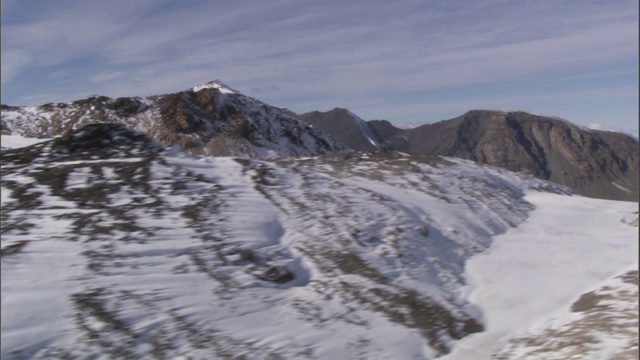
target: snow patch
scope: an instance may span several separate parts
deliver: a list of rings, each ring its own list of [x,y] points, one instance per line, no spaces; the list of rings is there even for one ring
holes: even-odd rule
[[[218,80],[214,80],[205,84],[193,87],[191,91],[197,92],[203,89],[215,89],[219,91],[224,94],[235,94],[240,93],[237,91],[232,89],[222,82],[223,81]]]
[[[580,196],[562,197],[547,193],[529,193],[526,199],[535,205],[536,209],[525,223],[495,238],[489,251],[474,256],[466,265],[465,276],[469,284],[462,289],[465,298],[482,310],[486,331],[472,335],[459,341],[451,354],[442,358],[447,360],[488,359],[505,345],[508,340],[518,334],[538,329],[549,321],[561,317],[572,317],[568,310],[578,295],[590,290],[592,286],[638,265],[638,231],[619,221],[620,217],[635,210],[637,205],[633,203],[586,198]]]
[[[630,193],[632,193],[632,191],[623,186],[616,183],[617,182],[612,182],[612,186],[613,185],[617,188],[623,191]]]
[[[1,135],[0,144],[3,149],[11,149],[25,147],[29,146],[49,140],[50,139],[44,139],[30,138],[19,135]]]

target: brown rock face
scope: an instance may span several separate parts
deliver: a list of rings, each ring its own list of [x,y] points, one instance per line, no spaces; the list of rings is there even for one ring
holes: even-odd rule
[[[146,133],[155,141],[168,145],[178,145],[184,150],[198,155],[263,157],[268,158],[287,156],[304,156],[343,152],[348,150],[324,133],[293,117],[289,111],[273,107],[234,91],[221,91],[221,83],[210,85],[176,93],[142,98],[121,98],[113,99],[102,96],[95,96],[75,101],[69,104],[49,104],[29,108],[2,105],[2,134],[17,134],[29,137],[46,138],[68,133],[89,124],[100,123],[122,124],[128,128]]]
[[[638,141],[624,134],[584,129],[562,120],[520,112],[480,111],[474,110],[457,118],[402,131],[386,140],[394,144],[398,150],[414,154],[432,154],[458,157],[525,173],[570,187],[578,194],[593,197],[617,200],[638,201],[639,177],[639,154]]]
[[[340,143],[354,150],[359,151],[372,152],[380,149],[381,140],[375,129],[368,123],[356,117],[346,109],[340,108],[336,108],[327,112],[320,112],[316,111],[298,115],[297,118],[329,134]]]

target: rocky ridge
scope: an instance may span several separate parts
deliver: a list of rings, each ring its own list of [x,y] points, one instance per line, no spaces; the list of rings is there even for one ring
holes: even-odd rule
[[[68,133],[89,123],[121,123],[131,129],[146,133],[154,140],[169,146],[177,145],[184,150],[198,155],[217,156],[243,156],[257,158],[273,158],[283,156],[306,156],[349,151],[345,147],[336,142],[324,133],[294,118],[288,110],[273,107],[239,93],[218,80],[177,93],[147,97],[121,98],[113,99],[102,96],[94,96],[69,103],[47,104],[36,107],[18,107],[2,105],[1,125],[3,135],[12,134],[38,138],[47,138]]]
[[[439,155],[457,157],[528,174],[569,187],[577,193],[585,196],[615,200],[638,201],[640,184],[638,140],[624,134],[583,128],[561,119],[517,111],[472,110],[459,117],[410,129],[400,129],[383,120],[370,121],[369,125],[385,147],[414,155]],[[346,119],[330,116],[331,112],[323,114],[325,121],[322,128],[335,137],[343,130],[330,121],[344,123]],[[360,143],[355,135],[342,140],[346,146],[357,148]],[[321,118],[318,113],[313,118]]]
[[[472,110],[459,117],[410,129],[400,129],[385,120],[365,121],[346,109],[336,108],[328,112],[313,112],[297,115],[286,109],[276,108],[244,95],[217,80],[178,93],[140,98],[112,98],[95,96],[65,104],[47,104],[36,107],[17,107],[2,105],[1,122],[2,134],[16,134],[29,137],[44,138],[61,135],[90,123],[117,123],[148,134],[152,139],[169,146],[175,145],[196,155],[217,156],[236,156],[265,159],[292,156],[308,156],[346,152],[352,150],[369,152],[396,150],[413,155],[439,155],[457,157],[528,174],[566,186],[582,196],[638,202],[640,183],[638,140],[623,134],[582,128],[561,119],[516,111]]]

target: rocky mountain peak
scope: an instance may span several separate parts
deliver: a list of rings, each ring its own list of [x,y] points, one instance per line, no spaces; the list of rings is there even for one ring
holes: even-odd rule
[[[336,107],[332,110],[325,112],[316,111],[299,115],[299,119],[329,134],[339,142],[352,149],[359,151],[377,151],[383,148],[383,143],[381,138],[374,127],[348,110],[343,108]]]
[[[408,129],[401,129],[381,120],[365,122],[344,108],[336,108],[327,112],[312,112],[300,115],[299,118],[325,131],[350,148],[361,151],[376,151],[382,149],[392,149],[415,155],[441,155],[461,158],[525,173],[567,186],[582,195],[609,199],[638,201],[638,140],[623,134],[587,129],[560,118],[518,110],[471,110],[456,118]]]
[[[168,145],[177,145],[184,150],[198,155],[217,156],[236,156],[258,158],[273,158],[287,156],[306,156],[349,151],[326,134],[294,118],[290,111],[270,106],[258,100],[244,95],[229,87],[218,79],[205,84],[181,92],[142,98],[123,98],[113,99],[102,96],[94,96],[67,104],[48,104],[37,107],[16,107],[4,106],[2,113],[2,133],[6,135],[13,134],[39,138],[47,138],[68,133],[73,130],[92,123],[109,123],[122,124],[130,129],[146,133],[153,140]]]

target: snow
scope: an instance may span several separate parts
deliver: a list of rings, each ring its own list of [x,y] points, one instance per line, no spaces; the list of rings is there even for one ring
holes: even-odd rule
[[[20,135],[1,135],[0,144],[3,148],[10,149],[24,147],[33,145],[42,142],[49,140],[50,139],[41,139],[24,137]]]
[[[463,290],[468,300],[481,310],[487,328],[485,332],[472,335],[460,341],[453,352],[441,359],[456,360],[488,358],[502,347],[508,339],[520,333],[533,330],[553,319],[570,317],[569,308],[578,295],[588,291],[595,285],[629,269],[638,269],[638,231],[626,224],[626,219],[638,206],[633,203],[591,199],[578,196],[565,197],[544,193],[531,193],[525,198],[537,207],[524,224],[495,238],[489,251],[477,255],[467,262],[465,274],[468,284]]]
[[[16,351],[35,359],[55,357],[55,348],[64,349],[82,358],[99,358],[108,351],[125,351],[130,358],[150,357],[154,346],[162,346],[167,358],[214,358],[231,354],[251,358],[316,358],[434,359],[439,353],[418,328],[396,319],[411,317],[410,308],[392,300],[409,289],[461,319],[466,311],[482,320],[487,330],[455,342],[449,335],[441,337],[454,351],[444,359],[487,359],[515,335],[541,329],[551,321],[570,321],[569,306],[584,292],[627,269],[638,268],[638,230],[627,225],[638,204],[590,199],[568,195],[566,189],[525,176],[456,159],[439,159],[433,163],[418,162],[407,156],[380,160],[369,154],[350,160],[339,157],[308,157],[267,162],[229,158],[206,158],[179,153],[172,149],[160,160],[146,165],[137,156],[117,161],[51,162],[46,165],[59,171],[70,168],[64,187],[67,192],[95,189],[94,184],[108,184],[103,202],[79,204],[38,181],[39,169],[5,167],[13,172],[3,175],[2,198],[3,224],[32,224],[25,230],[6,230],[2,237],[2,249],[29,241],[20,253],[2,256],[2,358]],[[14,198],[14,183],[31,186],[27,194],[38,194],[42,205],[27,209],[15,208],[23,200]],[[144,187],[119,178],[127,173],[116,167],[134,167],[150,171]],[[293,280],[281,282],[263,280],[270,269],[285,269],[294,275]],[[88,223],[74,231],[76,219],[85,219]],[[109,230],[91,232],[92,226]],[[393,317],[381,309],[394,309]]]
[[[232,89],[223,83],[219,80],[215,80],[205,84],[193,87],[191,91],[197,92],[203,89],[215,89],[219,91],[224,94],[237,94],[238,92]]]
[[[27,134],[42,133],[37,128],[42,128],[46,129],[50,127],[51,121],[52,113],[43,110],[38,107],[19,107],[5,110],[1,112],[0,116],[7,129],[14,135],[18,132],[23,135]],[[50,137],[51,135],[47,130],[43,137]]]
[[[612,182],[612,186],[613,185],[617,188],[621,190],[626,192],[630,193],[633,191],[631,191],[625,187],[616,183],[617,182]]]

